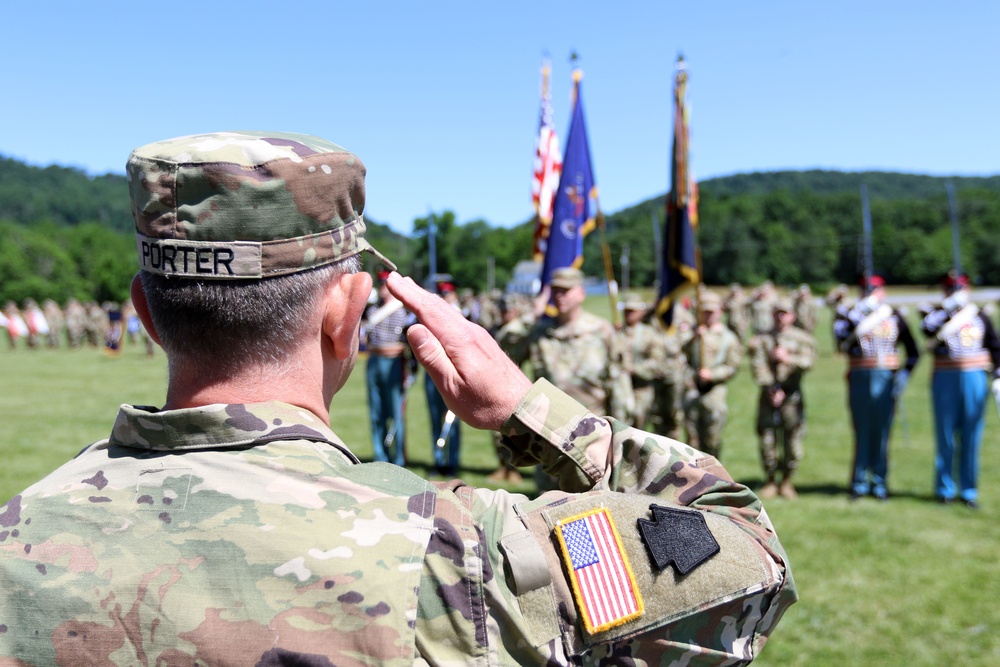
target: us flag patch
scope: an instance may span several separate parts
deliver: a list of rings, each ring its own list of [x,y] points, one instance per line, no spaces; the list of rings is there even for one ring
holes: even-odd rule
[[[594,634],[622,624],[641,615],[643,611],[643,603],[619,535],[609,512],[604,507],[561,520],[556,526],[562,555],[570,575],[570,581],[585,628],[589,634]]]

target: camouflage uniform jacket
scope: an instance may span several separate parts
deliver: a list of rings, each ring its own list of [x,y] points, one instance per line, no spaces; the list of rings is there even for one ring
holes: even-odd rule
[[[504,425],[505,442],[521,461],[532,456],[560,475],[563,488],[533,500],[507,492],[471,488],[456,480],[432,484],[399,467],[384,463],[361,464],[333,432],[312,414],[288,404],[219,405],[163,412],[123,405],[110,439],[98,443],[0,508],[0,658],[16,658],[15,665],[267,665],[590,664],[608,656],[637,665],[660,664],[669,657],[711,665],[752,659],[795,595],[784,553],[757,498],[744,486],[734,483],[717,461],[676,442],[643,433],[595,416],[543,381],[536,384]],[[646,607],[638,617],[599,633],[585,633],[555,542],[552,524],[597,506],[613,515]],[[646,517],[652,502],[690,516],[703,516],[721,550],[685,576],[653,570],[639,541],[636,517]]]
[[[743,347],[734,333],[725,326],[720,325],[706,331],[700,335],[694,334],[685,344],[683,350],[688,363],[691,382],[694,383],[700,365],[710,371],[710,383],[714,388],[729,381],[738,371],[744,355]],[[704,353],[700,350],[704,345]]]
[[[633,326],[625,326],[622,332],[625,349],[626,369],[632,377],[632,382],[634,387],[649,385],[655,380],[664,378],[667,370],[667,356],[666,341],[663,333],[652,325],[640,322]]]
[[[800,390],[803,373],[813,367],[817,354],[817,346],[814,337],[804,330],[796,327],[790,327],[784,331],[775,330],[767,334],[760,334],[751,339],[749,345],[752,376],[757,385],[763,388],[779,386],[788,395]],[[790,355],[789,362],[778,362],[773,358],[774,350],[778,347],[785,349]]]
[[[530,358],[535,379],[546,379],[596,414],[610,414],[623,420],[627,413],[626,407],[631,401],[631,387],[628,374],[624,372],[624,346],[610,322],[584,310],[572,321],[562,324],[551,318],[543,318],[532,323],[528,336],[517,347],[508,349],[508,354],[515,363],[522,365],[526,358]]]

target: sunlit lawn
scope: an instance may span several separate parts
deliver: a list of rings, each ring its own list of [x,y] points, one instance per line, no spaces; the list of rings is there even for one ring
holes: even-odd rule
[[[869,499],[850,504],[845,493],[852,441],[846,408],[843,359],[833,354],[826,319],[818,335],[822,356],[805,384],[809,428],[805,459],[797,479],[801,496],[796,503],[777,498],[767,508],[793,564],[801,601],[788,612],[757,665],[1000,665],[1000,502],[1000,421],[990,405],[982,451],[981,510],[975,513],[960,505],[940,506],[932,501],[933,445],[928,387],[930,364],[921,362],[914,375],[891,441],[890,502],[881,504]],[[107,436],[119,403],[161,404],[165,385],[165,362],[161,353],[150,361],[136,347],[113,359],[97,351],[11,351],[0,349],[0,438],[0,503],[49,472],[90,442]],[[731,415],[721,458],[735,478],[756,487],[762,481],[753,424],[756,394],[745,367],[730,386]],[[357,371],[333,404],[333,428],[363,459],[371,457],[364,375]],[[408,398],[408,457],[416,474],[427,474],[431,458],[430,430],[421,378]],[[497,464],[489,434],[464,427],[461,477],[482,486]],[[606,315],[608,299],[593,297],[587,306]],[[531,492],[528,482],[515,489]]]

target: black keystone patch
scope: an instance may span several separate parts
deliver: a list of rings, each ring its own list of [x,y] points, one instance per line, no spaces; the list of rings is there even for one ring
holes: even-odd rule
[[[653,520],[645,519],[638,519],[638,525],[644,541],[658,570],[664,570],[672,561],[679,574],[686,575],[720,551],[720,547],[708,527],[705,518],[699,511],[670,508],[653,504],[649,506],[653,514]]]

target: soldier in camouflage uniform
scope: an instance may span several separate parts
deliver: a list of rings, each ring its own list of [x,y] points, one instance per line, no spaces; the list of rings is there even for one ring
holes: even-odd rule
[[[65,317],[63,311],[55,301],[51,299],[46,299],[43,303],[43,311],[49,324],[49,332],[47,338],[47,346],[50,348],[57,348],[60,346],[62,337],[65,330]]]
[[[502,298],[496,301],[496,307],[498,314],[499,329],[492,334],[502,350],[509,355],[524,345],[529,333],[529,328],[522,316],[524,309],[523,300],[514,294],[510,294],[506,299]],[[492,435],[499,462],[498,468],[486,477],[492,482],[506,482],[512,484],[517,484],[523,481],[522,476],[515,466],[510,463],[508,450],[502,446],[502,434],[498,431],[493,431]]]
[[[686,343],[683,349],[689,370],[689,387],[684,400],[685,423],[690,445],[718,459],[721,450],[723,433],[728,413],[726,383],[733,377],[739,368],[744,353],[743,348],[735,334],[721,322],[721,300],[719,296],[702,288],[699,304],[699,324],[694,336]]]
[[[654,326],[643,321],[648,307],[637,294],[625,294],[622,299],[624,326],[621,333],[624,342],[625,356],[625,370],[630,376],[634,399],[634,407],[627,421],[636,428],[645,429],[654,407],[656,380],[662,380],[666,372],[667,360],[666,341],[662,332]]]
[[[662,376],[654,381],[654,407],[650,420],[650,427],[654,433],[676,440],[681,440],[684,421],[684,397],[688,383],[688,369],[683,347],[693,335],[695,319],[688,308],[680,303],[674,303],[673,308],[673,322],[670,330],[665,331],[659,328],[666,359]],[[657,318],[657,327],[661,327],[661,320]]]
[[[779,493],[785,498],[794,499],[798,496],[792,480],[802,458],[805,432],[805,412],[801,386],[802,375],[813,367],[817,354],[816,341],[808,332],[795,326],[796,317],[793,304],[787,299],[779,299],[775,306],[775,327],[767,334],[759,334],[750,340],[749,350],[753,379],[760,388],[757,425],[762,462],[767,481],[758,494],[762,499],[772,498]],[[779,459],[778,445],[779,440],[784,454]],[[779,488],[777,477],[779,472],[782,477]]]
[[[86,335],[87,317],[85,308],[76,298],[70,298],[67,302],[65,312],[68,343],[72,349],[80,348],[84,343]]]
[[[793,301],[793,306],[796,318],[795,325],[800,328],[811,334],[815,331],[818,318],[818,310],[816,301],[812,294],[811,289],[808,284],[803,283],[792,293]]]
[[[773,283],[765,280],[752,294],[748,308],[750,316],[752,334],[767,333],[773,325],[773,307],[777,297]]]
[[[109,436],[0,507],[0,663],[19,665],[504,665],[742,663],[753,659],[796,594],[785,554],[758,499],[712,459],[685,446],[595,415],[544,380],[532,385],[484,331],[398,273],[388,277],[389,288],[421,322],[409,328],[409,343],[461,419],[476,428],[501,430],[514,462],[541,461],[566,489],[531,500],[520,495],[469,487],[457,480],[433,484],[389,463],[362,464],[329,427],[329,405],[357,360],[359,322],[372,287],[357,255],[373,250],[364,237],[364,167],[356,156],[319,138],[275,133],[219,133],[164,141],[135,150],[127,165],[142,268],[131,289],[133,304],[170,358],[165,407],[123,406]],[[613,576],[605,584],[583,578]]]
[[[593,412],[600,414],[609,414],[622,421],[626,421],[632,396],[628,375],[623,370],[624,350],[621,339],[608,321],[583,309],[582,305],[586,295],[583,285],[583,274],[579,269],[567,267],[553,270],[551,285],[552,301],[557,312],[555,317],[542,317],[542,310],[547,302],[545,292],[536,302],[536,309],[529,317],[532,323],[529,335],[519,346],[510,349],[511,360],[520,365],[529,359],[536,379],[545,378]]]
[[[745,343],[749,336],[750,326],[750,321],[748,309],[748,302],[741,285],[734,283],[729,286],[729,291],[723,303],[723,309],[727,326],[736,334],[740,341]]]

